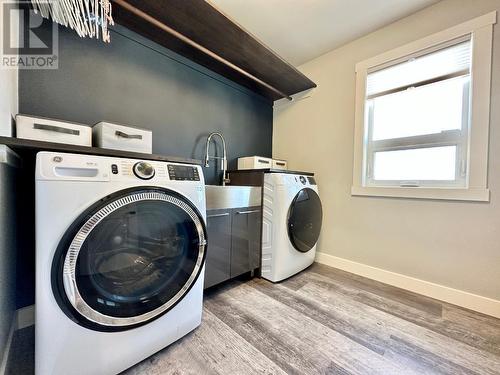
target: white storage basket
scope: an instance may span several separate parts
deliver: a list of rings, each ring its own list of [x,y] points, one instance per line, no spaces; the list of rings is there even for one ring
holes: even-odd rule
[[[250,169],[265,169],[272,168],[272,159],[270,158],[255,156],[251,156],[253,157],[248,157],[238,158],[238,168],[239,170]]]
[[[283,160],[273,159],[273,166],[272,168],[274,169],[287,170],[287,161]]]
[[[150,154],[152,153],[152,132],[149,130],[105,122],[101,122],[93,126],[93,136],[94,144],[96,147]]]
[[[92,144],[92,128],[81,124],[59,120],[18,114],[16,117],[16,137],[18,138],[58,143],[86,146],[90,147]]]

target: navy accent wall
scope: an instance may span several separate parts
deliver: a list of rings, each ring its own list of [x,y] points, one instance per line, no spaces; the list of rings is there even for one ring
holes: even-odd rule
[[[111,44],[89,39],[81,39],[72,31],[59,27],[59,68],[55,70],[21,70],[19,76],[19,109],[20,113],[56,118],[92,125],[101,120],[146,128],[153,130],[153,153],[203,159],[205,140],[210,132],[219,131],[225,136],[228,150],[229,166],[235,167],[236,157],[253,155],[272,156],[272,103],[244,88],[188,60],[121,27],[111,34]],[[204,169],[207,184],[218,183],[215,168]]]
[[[20,70],[19,75],[19,113],[55,118],[92,125],[100,121],[106,121],[151,129],[153,133],[153,153],[199,159],[203,159],[206,139],[210,132],[217,131],[225,135],[230,169],[236,167],[236,157],[256,155],[272,157],[272,103],[244,88],[124,28],[118,26],[112,33],[110,44],[90,39],[81,39],[73,31],[59,27],[59,68],[55,70]],[[18,254],[17,285],[17,308],[34,303],[34,228],[26,227],[26,233]],[[210,168],[204,168],[205,179],[208,184],[217,184],[220,180],[219,164],[212,160]],[[25,187],[29,197],[33,194],[32,187]],[[32,171],[28,171],[26,179],[30,183]],[[222,152],[219,146],[216,153],[221,156]],[[33,202],[25,201],[30,208]]]
[[[0,161],[0,264],[0,359],[6,354],[6,350],[9,343],[8,339],[16,307],[15,289],[16,281],[16,270],[17,226],[12,224],[16,222],[17,210],[16,191],[17,173],[16,169],[7,163]]]

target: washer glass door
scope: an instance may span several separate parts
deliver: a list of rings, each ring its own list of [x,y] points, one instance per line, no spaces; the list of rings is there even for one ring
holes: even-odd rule
[[[322,224],[322,207],[320,199],[317,193],[313,190],[309,188],[304,188],[297,193],[290,206],[288,213],[288,235],[291,242],[295,249],[301,252],[306,252],[313,248],[319,237]]]
[[[201,272],[205,255],[205,228],[200,214],[190,202],[178,193],[164,189],[150,188],[115,193],[80,217],[70,229],[59,247],[60,252],[56,255],[53,272],[55,276],[55,290],[80,324],[96,329],[106,327],[110,330],[121,330],[142,324],[163,314],[180,301],[194,283]]]

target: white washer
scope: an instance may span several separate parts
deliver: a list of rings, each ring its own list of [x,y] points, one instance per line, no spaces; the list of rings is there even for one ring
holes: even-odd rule
[[[206,210],[203,173],[200,166],[162,162],[58,153],[42,152],[37,155],[36,172],[36,287],[35,366],[37,375],[117,374],[165,347],[197,327],[201,323],[206,235],[205,222]]]
[[[263,218],[261,276],[273,282],[281,281],[303,270],[314,262],[316,250],[316,244],[320,233],[322,222],[322,208],[317,186],[314,177],[310,176],[282,173],[265,173],[264,177],[263,198]]]

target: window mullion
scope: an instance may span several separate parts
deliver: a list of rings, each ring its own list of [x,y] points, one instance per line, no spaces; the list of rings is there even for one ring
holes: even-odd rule
[[[373,178],[374,161],[373,138],[373,126],[374,106],[374,102],[368,99],[367,103],[368,107],[367,120],[369,125],[367,130],[366,139],[366,179],[370,182]]]
[[[458,146],[457,155],[457,164],[460,168],[457,172],[457,178],[467,181],[468,169],[468,154],[469,144],[470,122],[470,80],[465,82],[463,88],[462,113],[462,120],[461,141]]]
[[[398,150],[432,147],[455,145],[460,144],[463,138],[460,130],[452,130],[430,135],[416,136],[383,140],[379,140],[371,142],[370,147],[373,152],[381,151]]]
[[[404,91],[412,88],[416,88],[436,83],[458,77],[465,76],[470,74],[469,68],[463,69],[456,72],[446,74],[436,77],[431,78],[421,81],[412,83],[398,87],[375,93],[367,96],[367,100],[375,99],[382,96],[389,95]]]

